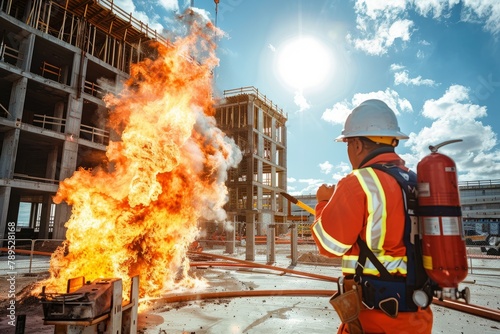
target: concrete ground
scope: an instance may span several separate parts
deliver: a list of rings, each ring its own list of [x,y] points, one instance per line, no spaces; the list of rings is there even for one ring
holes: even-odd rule
[[[180,295],[172,293],[152,302],[149,308],[138,316],[138,333],[168,334],[273,333],[335,333],[340,322],[337,315],[329,303],[329,295],[306,295],[300,296],[278,295],[293,290],[336,290],[336,283],[260,268],[224,267],[199,266],[193,273],[206,279],[208,284],[207,289],[198,293],[241,291],[240,297],[224,296],[214,299],[188,300],[177,302],[170,302],[168,298]],[[500,313],[500,259],[473,259],[473,271],[460,286],[460,290],[466,286],[471,290],[471,304],[482,306]],[[500,333],[500,322],[487,319],[441,306],[433,305],[434,319],[433,333]],[[340,267],[333,265],[326,265],[321,261],[314,261],[319,257],[311,255],[307,261],[299,261],[298,265],[292,268],[287,254],[278,252],[274,266],[333,277],[340,276]],[[27,299],[23,305],[18,305],[17,314],[27,314],[27,321],[25,333],[54,333],[53,326],[43,326],[43,314],[41,305],[34,299]],[[1,288],[0,303],[0,333],[14,333],[14,328],[8,324],[5,281],[7,277],[0,271]],[[18,292],[29,290],[30,283],[43,279],[46,273],[40,272],[36,274],[18,276],[16,286]],[[258,294],[262,290],[276,290],[276,295],[256,296],[245,296],[246,293]],[[266,256],[258,253],[255,262],[265,264]],[[211,253],[225,255],[222,250],[210,250]],[[411,329],[408,333],[416,333],[419,329]],[[234,256],[243,260],[244,254]],[[191,296],[190,292],[182,293]]]

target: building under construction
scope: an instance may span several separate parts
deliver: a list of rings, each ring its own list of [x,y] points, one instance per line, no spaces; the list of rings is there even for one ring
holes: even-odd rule
[[[70,208],[64,203],[56,205],[52,202],[60,181],[70,177],[79,167],[92,168],[99,165],[105,156],[106,147],[110,140],[119,139],[106,126],[107,110],[102,98],[106,92],[115,92],[116,87],[128,77],[131,64],[142,60],[154,51],[147,46],[149,41],[169,42],[153,30],[107,0],[92,1],[76,0],[47,1],[43,0],[0,0],[0,142],[1,146],[0,169],[0,239],[4,238],[7,222],[16,222],[19,238],[65,239],[64,225],[71,215]],[[225,208],[236,221],[257,221],[270,222],[286,220],[285,201],[278,193],[286,190],[286,117],[280,109],[254,87],[226,93],[226,100],[217,110],[220,124],[242,149],[244,157],[238,169],[230,170],[229,181],[230,201]],[[30,213],[25,217],[20,217],[20,212]]]
[[[229,193],[229,201],[226,206],[226,210],[235,222],[256,223],[254,231],[258,234],[264,234],[265,230],[269,224],[278,223],[282,228],[287,219],[286,199],[279,192],[286,192],[287,186],[286,151],[286,116],[282,110],[254,87],[243,88],[224,91],[224,98],[216,107],[216,118],[218,126],[229,136],[233,138],[243,154],[243,158],[238,167],[229,171],[227,184]]]

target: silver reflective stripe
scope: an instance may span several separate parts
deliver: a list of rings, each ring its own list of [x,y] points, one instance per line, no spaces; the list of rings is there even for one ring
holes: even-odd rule
[[[367,201],[367,209],[368,213],[365,239],[368,246],[378,259],[387,269],[391,274],[398,272],[402,274],[407,274],[407,257],[396,257],[386,256],[383,247],[385,239],[387,225],[386,197],[385,192],[375,172],[372,168],[366,168],[353,171],[366,195]],[[358,263],[358,255],[352,255],[350,256],[343,256],[342,263],[342,268],[345,273],[355,273],[355,269]],[[362,273],[376,275],[380,273],[367,257]]]
[[[352,247],[352,245],[346,245],[336,240],[326,233],[323,228],[322,223],[321,216],[313,226],[313,233],[314,233],[324,249],[333,254],[338,256],[342,256],[346,251]]]
[[[379,261],[386,267],[389,273],[394,274],[394,273],[407,274],[407,258],[405,257],[390,258],[385,261],[379,256]],[[342,264],[343,272],[348,273],[354,274],[358,259],[358,256],[344,256],[342,259]],[[378,275],[379,271],[371,261],[367,258],[364,266],[363,273],[365,274]]]
[[[363,169],[355,170],[354,173],[360,183],[362,188],[366,194],[368,214],[366,230],[366,243],[376,256],[383,255],[384,252],[383,247],[386,229],[386,218],[387,218],[385,194],[383,187],[382,187],[378,178],[372,168],[365,168]]]

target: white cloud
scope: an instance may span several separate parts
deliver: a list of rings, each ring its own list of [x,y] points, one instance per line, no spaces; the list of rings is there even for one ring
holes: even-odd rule
[[[302,112],[307,110],[311,107],[309,103],[301,91],[296,91],[294,97],[294,102],[299,108],[299,112]]]
[[[402,112],[412,112],[413,110],[411,104],[407,99],[399,97],[399,94],[395,91],[388,88],[384,91],[380,91],[368,93],[361,93],[355,94],[351,102],[344,101],[337,103],[330,109],[325,110],[321,118],[326,121],[335,124],[344,124],[347,117],[353,108],[360,104],[364,101],[370,99],[378,99],[383,101],[398,115]]]
[[[442,16],[448,17],[449,15],[448,10],[452,7],[460,2],[460,0],[420,0],[418,1],[414,1],[413,5],[415,6],[416,10],[420,15],[427,16],[431,16],[435,19],[439,19]]]
[[[448,156],[454,160],[457,165],[460,180],[470,180],[493,179],[498,178],[500,171],[500,151],[498,147],[497,135],[493,131],[491,127],[482,123],[479,119],[488,115],[486,107],[477,105],[470,102],[469,90],[465,87],[458,85],[452,85],[443,96],[435,100],[428,100],[424,104],[421,115],[433,121],[431,125],[423,128],[417,133],[410,133],[410,138],[404,145],[411,148],[412,154],[403,155],[403,157],[412,168],[416,170],[416,163],[422,158],[430,153],[428,147],[453,139],[463,139],[462,143],[454,143],[440,148],[439,152]]]
[[[372,55],[380,55],[385,54],[398,38],[404,42],[409,40],[411,36],[412,21],[405,18],[406,16],[407,2],[403,0],[389,1],[363,0],[358,0],[355,5],[357,28],[361,37],[357,38],[350,34],[347,35],[347,41],[354,45],[354,47]]]
[[[351,107],[351,106],[348,102],[344,101],[345,102],[341,102],[334,104],[334,106],[330,109],[326,109],[322,115],[321,118],[326,121],[333,124],[339,124],[343,125],[352,108]]]
[[[436,20],[446,19],[450,17],[452,8],[462,2],[461,21],[484,25],[484,29],[494,35],[500,34],[500,1],[496,0],[397,0],[390,1],[370,0],[357,0],[354,8],[357,15],[356,26],[358,34],[349,33],[346,37],[347,41],[356,48],[372,55],[384,55],[398,39],[405,43],[410,40],[415,23],[407,17],[413,12],[425,17],[431,17]]]
[[[380,55],[385,54],[398,38],[405,42],[410,40],[410,30],[414,22],[404,19],[406,20],[397,20],[393,22],[375,22],[371,23],[372,28],[368,28],[368,23],[362,23],[366,30],[361,34],[367,37],[365,38],[353,38],[351,34],[346,35],[347,41],[355,46],[354,47],[372,55]]]
[[[138,11],[133,1],[131,0],[114,0],[113,4],[121,9],[127,13],[131,13],[134,18],[148,25],[148,27],[154,30],[158,33],[162,33],[164,26],[159,22],[160,18],[157,14],[149,15],[142,11]]]
[[[341,179],[351,172],[352,168],[352,166],[348,163],[344,162],[340,162],[339,165],[335,166],[334,165],[333,172],[331,175],[332,180],[337,181],[333,183],[336,183]]]
[[[118,7],[124,10],[125,12],[130,13],[134,13],[136,10],[136,8],[132,0],[116,0],[112,3]]]
[[[331,171],[333,167],[333,166],[329,161],[325,161],[325,162],[319,164],[320,169],[322,173],[327,174],[329,174]]]
[[[168,11],[172,11],[177,12],[179,11],[179,5],[177,0],[158,0],[159,5],[161,6]]]
[[[268,47],[272,52],[276,52],[276,48],[271,44],[269,44]]]
[[[500,33],[500,2],[497,0],[463,0],[464,6],[461,15],[461,19],[467,22],[476,22],[483,23],[484,21],[485,27],[484,25],[485,30],[490,32],[494,35]]]
[[[399,71],[404,69],[405,67],[404,65],[398,64],[391,64],[390,66],[390,70],[393,71]]]
[[[305,184],[305,187],[301,187],[299,192],[294,190],[298,188],[296,187],[290,187],[289,185],[287,190],[290,194],[294,196],[303,195],[307,195],[316,194],[318,188],[324,183],[325,183],[324,180],[320,179],[301,179],[297,181]]]
[[[414,78],[409,78],[408,72],[409,71],[405,70],[404,71],[396,72],[394,75],[394,83],[397,85],[403,84],[409,86],[409,85],[416,86],[436,86],[437,84],[434,80],[428,79],[422,79],[421,75]]]

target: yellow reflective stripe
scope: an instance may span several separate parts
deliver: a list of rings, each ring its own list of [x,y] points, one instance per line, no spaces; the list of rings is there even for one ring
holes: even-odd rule
[[[314,224],[312,228],[313,233],[315,234],[321,245],[324,249],[333,254],[338,256],[342,256],[348,250],[353,246],[351,245],[346,245],[340,242],[332,237],[323,229],[321,217]]]
[[[383,247],[387,230],[387,210],[386,195],[379,179],[375,172],[372,168],[364,168],[353,171],[353,173],[357,178],[367,198],[367,207],[368,215],[366,223],[366,243],[378,259],[387,269],[392,274],[396,273],[407,274],[407,256],[399,257],[386,256]],[[358,262],[358,255],[354,256],[344,256],[342,262],[343,271],[347,273],[354,273]],[[364,274],[378,275],[380,273],[367,257],[363,271]]]
[[[389,273],[393,274],[398,273],[406,275],[407,273],[407,256],[400,257],[384,256],[377,259],[386,267]],[[349,256],[343,256],[342,261],[342,268],[343,272],[348,273],[355,273],[355,269],[358,262],[358,255],[351,255]],[[363,267],[363,273],[373,275],[380,275],[378,270],[368,258]]]
[[[367,208],[368,214],[366,230],[366,242],[369,247],[377,257],[384,254],[383,244],[385,239],[387,214],[386,207],[386,196],[380,181],[372,168],[366,168],[353,171],[353,173],[357,178],[367,198]]]

